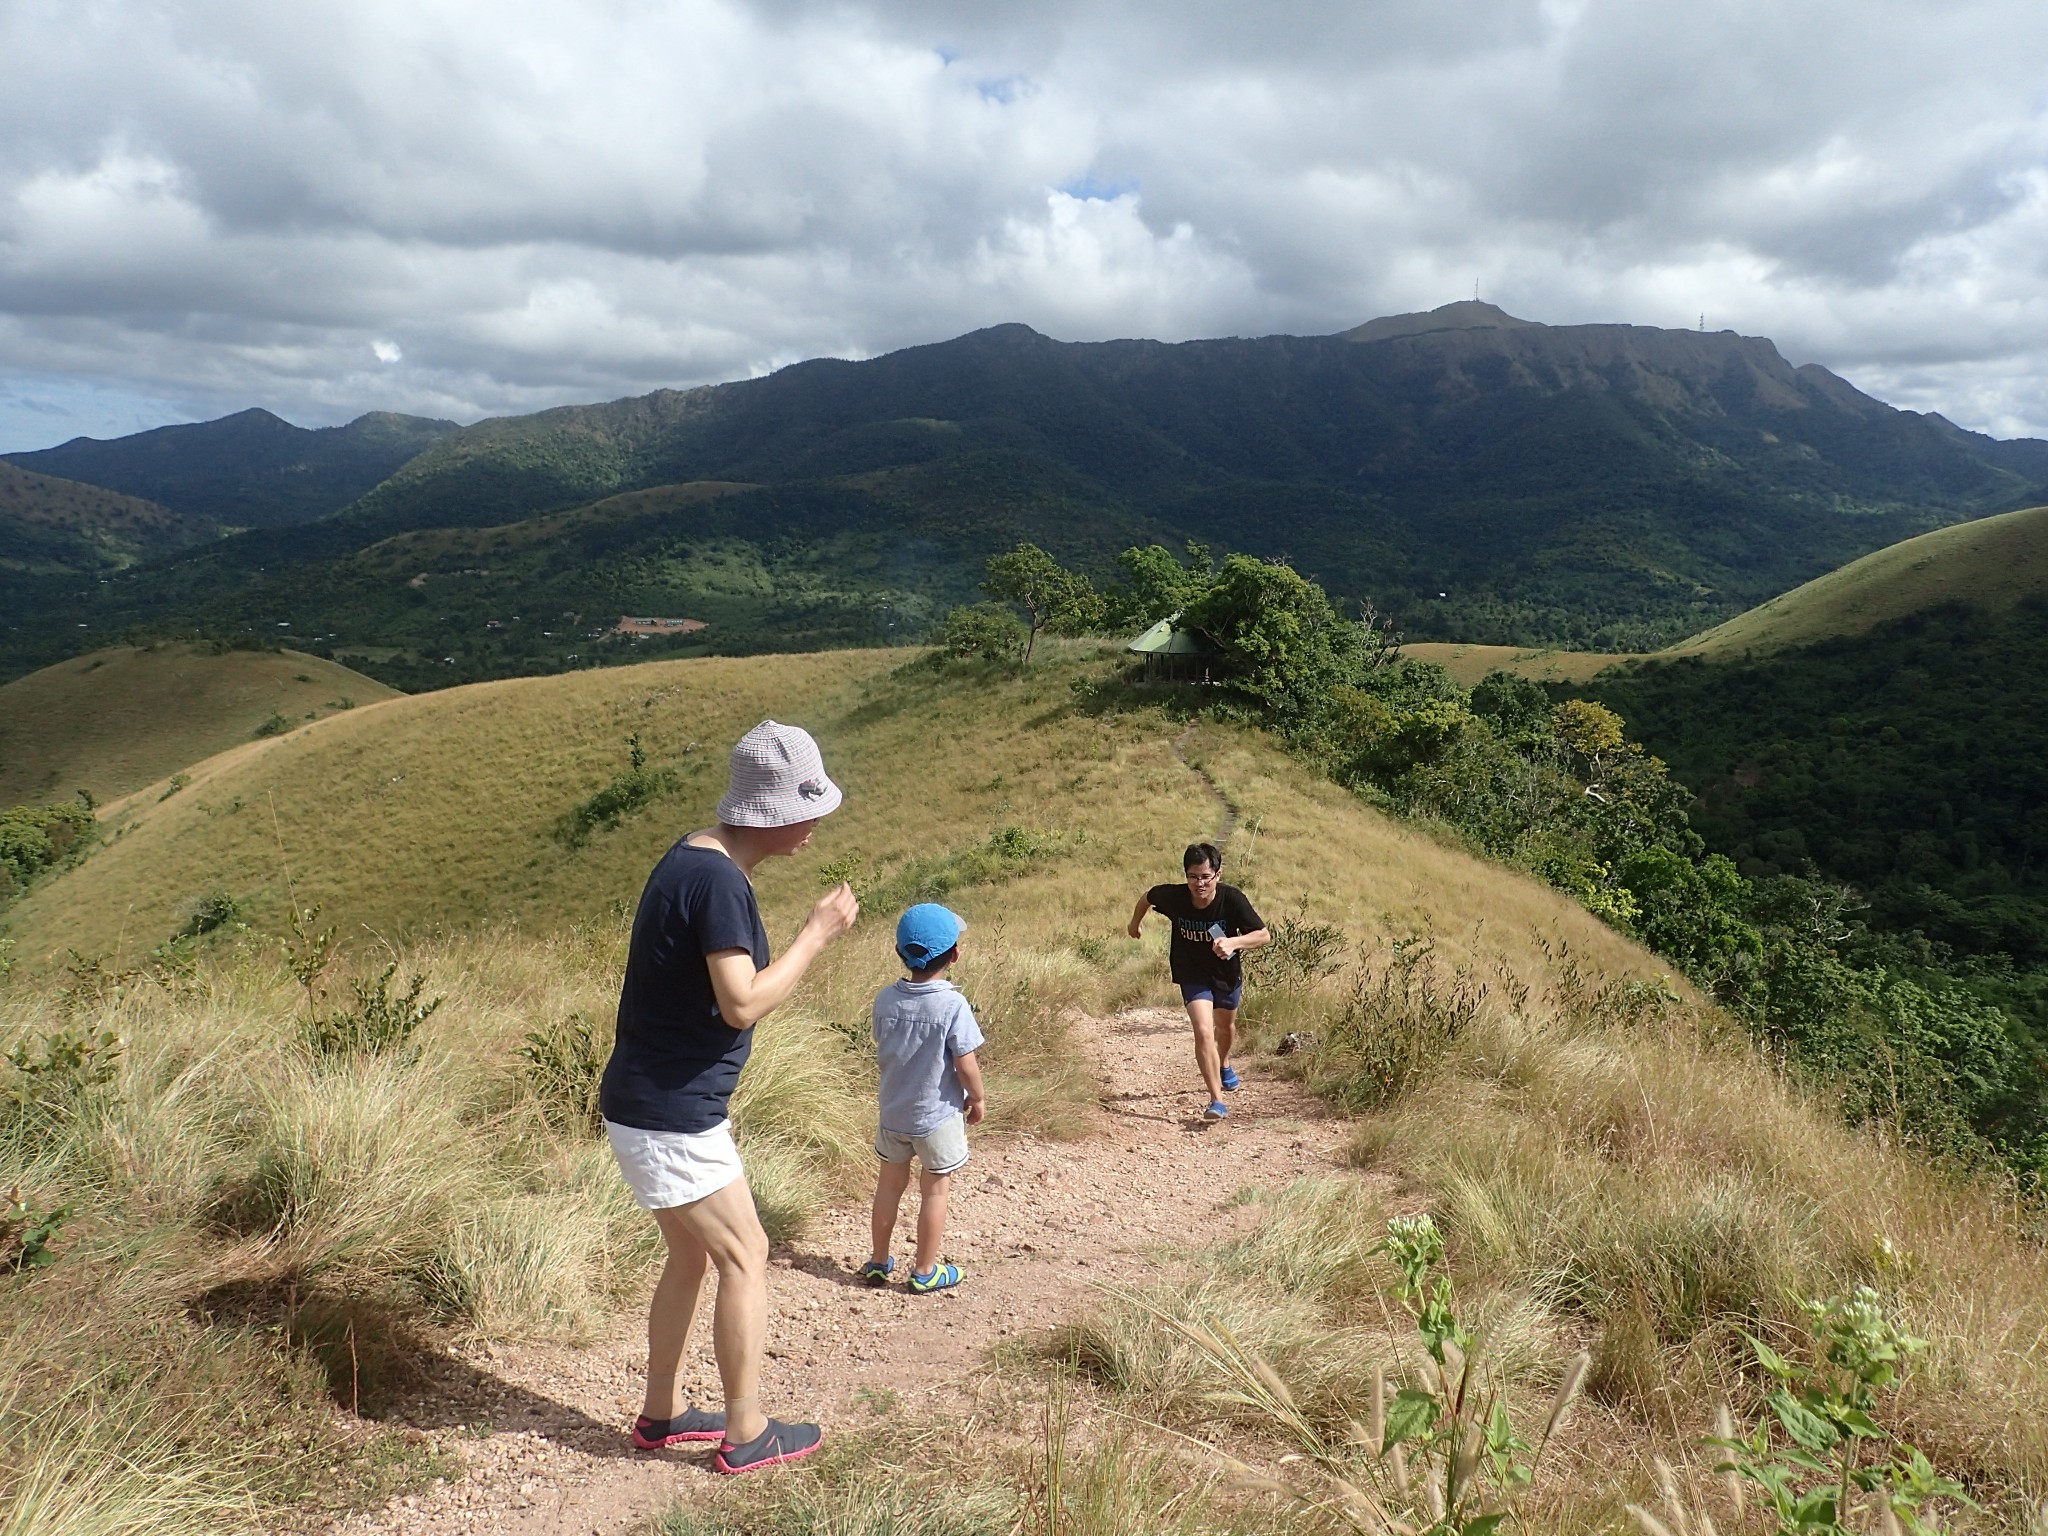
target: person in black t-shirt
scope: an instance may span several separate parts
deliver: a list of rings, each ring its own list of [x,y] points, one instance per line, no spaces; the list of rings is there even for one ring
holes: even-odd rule
[[[1237,1087],[1240,1079],[1228,1060],[1234,1041],[1234,1026],[1243,991],[1242,951],[1270,943],[1270,933],[1242,890],[1220,882],[1222,855],[1213,844],[1198,842],[1184,851],[1185,884],[1154,886],[1139,899],[1128,926],[1130,937],[1139,938],[1147,911],[1159,911],[1173,922],[1169,953],[1171,978],[1179,985],[1194,1033],[1196,1062],[1210,1100],[1203,1118],[1220,1121],[1230,1113],[1221,1094]]]
[[[667,1259],[650,1302],[648,1386],[631,1441],[645,1450],[691,1441],[718,1442],[712,1468],[725,1474],[756,1470],[811,1454],[823,1439],[819,1425],[768,1419],[756,1401],[766,1329],[768,1244],[730,1130],[726,1106],[751,1051],[753,1026],[786,1000],[814,958],[855,923],[859,905],[845,883],[819,900],[789,950],[772,961],[750,876],[762,859],[796,852],[843,797],[825,773],[816,743],[800,728],[765,721],[745,735],[732,753],[730,787],[717,808],[718,826],[685,836],[655,866],[637,908],[619,1003],[615,1044],[600,1086],[600,1108],[611,1147],[637,1203],[652,1213],[667,1245]],[[719,1272],[712,1341],[724,1393],[724,1414],[710,1414],[683,1403],[676,1380],[704,1278],[710,1266]]]

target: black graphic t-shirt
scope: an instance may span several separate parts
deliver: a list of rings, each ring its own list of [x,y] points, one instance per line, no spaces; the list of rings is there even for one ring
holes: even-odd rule
[[[727,1117],[727,1103],[751,1050],[753,1029],[735,1030],[720,1015],[705,956],[722,950],[747,950],[757,970],[768,965],[771,952],[750,882],[724,852],[677,843],[658,864],[645,887],[634,922],[618,1011],[616,1042],[601,1082],[600,1107],[603,1117],[621,1125],[655,1131],[694,1133],[711,1130]]]
[[[1174,922],[1169,954],[1171,979],[1177,984],[1205,984],[1221,991],[1233,990],[1242,983],[1243,969],[1241,954],[1219,959],[1210,947],[1216,937],[1235,937],[1266,926],[1242,891],[1233,886],[1220,883],[1210,904],[1197,909],[1186,883],[1157,885],[1147,892],[1148,904]]]

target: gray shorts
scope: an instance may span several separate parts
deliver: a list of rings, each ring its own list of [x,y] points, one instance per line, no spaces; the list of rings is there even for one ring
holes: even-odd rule
[[[950,1174],[966,1164],[970,1158],[964,1116],[957,1112],[929,1132],[918,1136],[909,1136],[878,1127],[875,1145],[877,1157],[887,1163],[906,1163],[915,1155],[926,1173],[934,1175]]]

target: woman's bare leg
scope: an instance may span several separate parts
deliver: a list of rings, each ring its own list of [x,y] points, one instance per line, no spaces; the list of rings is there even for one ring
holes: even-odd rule
[[[656,1213],[666,1233],[673,1222],[701,1247],[719,1277],[713,1320],[713,1345],[724,1393],[728,1439],[738,1444],[758,1437],[767,1426],[757,1399],[766,1325],[768,1241],[746,1182],[742,1177],[702,1200]]]
[[[709,1258],[704,1248],[683,1223],[668,1219],[675,1214],[670,1209],[653,1212],[667,1245],[667,1257],[650,1302],[648,1318],[648,1377],[642,1412],[648,1419],[660,1421],[675,1417],[684,1407],[678,1382],[683,1354],[695,1315]]]

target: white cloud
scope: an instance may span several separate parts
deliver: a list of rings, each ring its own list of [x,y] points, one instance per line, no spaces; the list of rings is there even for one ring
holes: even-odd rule
[[[206,416],[257,402],[309,423],[390,407],[462,418],[739,376],[814,354],[861,356],[1014,319],[1067,338],[1318,332],[1480,291],[1531,319],[1733,326],[1895,399],[1990,431],[2048,433],[2048,9],[2024,0],[1713,1],[1679,8],[1642,0],[1313,0],[1278,10],[1199,0],[965,8],[932,0],[595,0],[569,9],[537,0],[18,0],[0,10],[0,54],[13,64],[0,128],[0,447],[28,447],[142,416]]]

